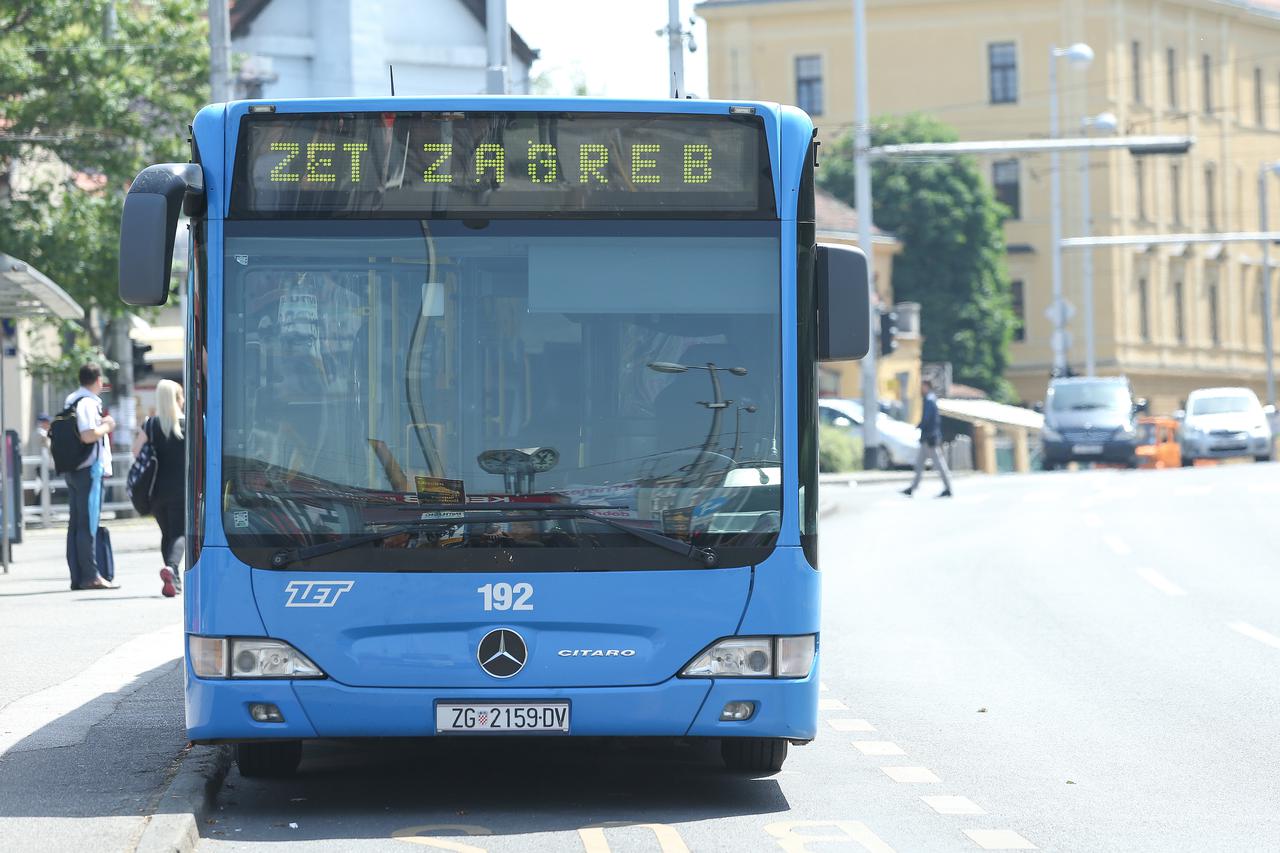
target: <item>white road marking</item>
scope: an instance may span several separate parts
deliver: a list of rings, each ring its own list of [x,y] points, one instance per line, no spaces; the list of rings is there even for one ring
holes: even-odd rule
[[[1250,624],[1241,622],[1236,622],[1229,625],[1231,629],[1245,636],[1272,647],[1280,649],[1280,637],[1258,628]]]
[[[905,752],[896,743],[888,741],[883,741],[859,740],[852,743],[862,754],[870,756],[894,756],[905,755]]]
[[[834,718],[826,720],[834,730],[842,732],[873,732],[877,730],[867,721],[863,719],[841,718]]]
[[[1127,556],[1131,554],[1132,550],[1126,542],[1114,534],[1102,537],[1104,542],[1117,556]]]
[[[1137,574],[1143,579],[1158,590],[1169,596],[1186,596],[1187,592],[1154,569],[1144,567],[1136,569]]]
[[[4,754],[25,739],[38,732],[42,734],[37,748],[71,745],[82,741],[90,729],[114,710],[114,704],[102,703],[98,713],[77,714],[75,721],[60,725],[56,721],[105,694],[124,693],[129,686],[136,689],[142,685],[136,682],[138,677],[183,655],[183,634],[181,624],[175,623],[162,629],[136,637],[119,646],[78,674],[61,683],[13,701],[0,711],[0,755]]]
[[[946,795],[937,796],[922,796],[921,800],[923,801],[939,814],[950,815],[982,815],[987,813],[983,809],[967,797]]]
[[[895,766],[893,767],[881,767],[880,769],[896,782],[910,784],[932,784],[941,782],[940,778],[927,768],[921,767],[911,767]]]
[[[984,850],[1034,850],[1038,848],[1015,831],[1006,829],[991,830],[987,829],[968,829],[963,831]]]
[[[819,697],[818,710],[820,711],[849,710],[847,706],[839,699],[827,697]]]

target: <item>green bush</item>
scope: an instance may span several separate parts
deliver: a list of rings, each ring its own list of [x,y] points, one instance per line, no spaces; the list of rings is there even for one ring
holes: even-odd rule
[[[861,438],[847,430],[821,424],[819,431],[819,471],[825,473],[841,473],[862,470],[863,448]]]

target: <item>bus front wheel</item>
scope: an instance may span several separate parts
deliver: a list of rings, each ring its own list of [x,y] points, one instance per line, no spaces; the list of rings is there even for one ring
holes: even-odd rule
[[[297,769],[300,763],[302,752],[302,741],[276,741],[274,742],[247,742],[237,744],[237,765],[242,776],[251,778],[260,777],[284,777],[292,775]]]
[[[788,741],[781,738],[764,738],[745,737],[741,738],[724,738],[721,742],[721,750],[723,759],[727,768],[733,771],[755,773],[771,773],[780,771],[788,753]]]

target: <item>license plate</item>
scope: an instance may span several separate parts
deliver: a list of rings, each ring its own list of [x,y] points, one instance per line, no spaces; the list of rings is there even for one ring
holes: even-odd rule
[[[539,732],[569,732],[569,704],[565,702],[524,703],[495,702],[491,703],[436,703],[436,731],[440,734],[469,734]]]
[[[1094,455],[1103,453],[1103,446],[1098,444],[1077,444],[1073,446],[1073,453],[1083,455]]]

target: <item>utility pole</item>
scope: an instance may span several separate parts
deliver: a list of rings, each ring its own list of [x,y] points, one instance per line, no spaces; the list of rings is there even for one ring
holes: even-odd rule
[[[211,101],[217,103],[229,101],[234,98],[234,91],[231,75],[230,26],[227,0],[208,0],[208,12],[210,31],[211,64],[210,69]]]
[[[1273,313],[1270,268],[1270,240],[1263,239],[1260,243],[1262,261],[1261,272],[1263,324],[1264,328],[1264,351],[1266,378],[1266,403],[1273,406],[1276,402],[1276,388],[1274,364]],[[1268,201],[1267,182],[1269,175],[1276,170],[1276,164],[1266,164],[1260,169],[1258,180],[1259,214],[1259,231],[1268,232]]]
[[[510,40],[507,19],[506,0],[486,0],[487,55],[486,94],[503,95],[508,93],[509,48]]]
[[[684,32],[680,21],[679,0],[668,0],[669,12],[668,26],[664,29],[668,40],[671,97],[678,98],[685,94],[683,61],[684,41]]]
[[[874,249],[872,243],[873,222],[870,153],[870,116],[866,24],[866,0],[853,0],[853,13],[855,76],[855,201],[858,220],[858,241],[867,258],[871,273],[871,343],[867,355],[861,362],[863,417],[864,468],[876,468],[880,461],[878,427],[877,421],[879,412],[877,362],[879,354],[876,333],[879,324],[876,316],[877,302],[874,271]]]
[[[134,381],[132,365],[132,343],[129,333],[129,314],[122,314],[110,321],[109,351],[113,352],[119,365],[113,389],[115,399],[116,417],[120,428],[112,436],[112,444],[131,444],[136,421],[136,399],[134,393]],[[106,44],[113,44],[117,36],[117,16],[114,0],[109,1],[104,11],[103,26],[103,39]]]

